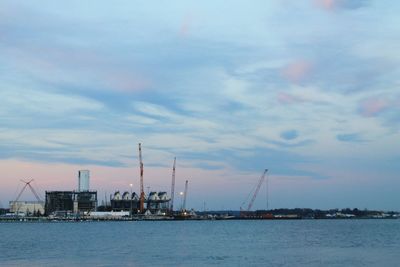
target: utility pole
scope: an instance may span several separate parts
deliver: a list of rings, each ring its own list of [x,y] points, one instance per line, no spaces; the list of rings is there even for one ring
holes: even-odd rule
[[[174,196],[175,184],[175,178],[176,162],[176,156],[174,159],[172,174],[172,178],[171,191],[171,197],[170,208],[170,212],[173,213]]]

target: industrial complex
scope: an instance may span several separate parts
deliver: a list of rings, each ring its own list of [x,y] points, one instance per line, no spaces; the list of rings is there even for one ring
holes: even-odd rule
[[[117,191],[110,197],[110,201],[101,207],[101,212],[98,206],[98,196],[97,191],[90,188],[90,170],[78,170],[78,185],[76,190],[66,191],[45,191],[45,196],[44,201],[31,184],[33,180],[27,182],[22,180],[24,186],[14,201],[10,201],[10,216],[24,217],[27,216],[46,216],[54,218],[77,217],[81,218],[93,216],[97,218],[120,218],[127,217],[131,219],[140,218],[164,218],[182,214],[190,214],[185,210],[188,182],[186,180],[183,205],[179,211],[174,211],[173,200],[175,181],[175,177],[176,157],[174,160],[172,171],[171,195],[170,196],[165,192],[158,192],[154,191],[150,192],[146,195],[144,192],[144,166],[142,158],[142,150],[140,142],[138,148],[139,156],[140,178],[140,193],[124,191],[126,192]],[[36,201],[20,201],[21,196],[28,187],[36,198]]]
[[[98,206],[98,192],[90,188],[90,170],[79,170],[77,176],[77,186],[75,190],[45,191],[44,200],[32,185],[33,179],[27,181],[21,180],[24,185],[15,200],[9,202],[9,209],[0,209],[0,221],[43,220],[158,220],[182,220],[193,219],[197,220],[210,219],[283,219],[338,219],[361,218],[399,218],[400,214],[395,212],[365,211],[354,209],[324,211],[307,209],[284,209],[268,210],[268,180],[267,175],[268,169],[264,170],[255,187],[242,204],[239,211],[223,212],[200,212],[196,213],[192,210],[186,210],[186,203],[188,188],[188,180],[185,181],[185,190],[179,194],[182,198],[179,209],[174,209],[175,181],[176,158],[174,158],[172,169],[171,191],[169,195],[164,191],[152,191],[145,194],[144,189],[144,169],[141,144],[139,143],[138,147],[139,157],[140,189],[138,193],[132,191],[132,183],[130,191],[115,191],[102,205]],[[262,185],[266,181],[267,192],[267,210],[252,211],[253,204]],[[30,190],[35,197],[36,201],[22,201],[21,197],[25,190]]]

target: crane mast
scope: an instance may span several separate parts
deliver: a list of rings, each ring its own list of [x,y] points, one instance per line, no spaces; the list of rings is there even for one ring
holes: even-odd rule
[[[171,195],[170,210],[171,214],[173,211],[174,196],[175,184],[175,177],[176,161],[176,156],[174,159],[172,174],[172,178],[171,191]]]
[[[140,213],[143,213],[144,211],[144,192],[143,175],[143,167],[142,156],[141,143],[139,143],[139,153],[140,171]]]
[[[265,169],[264,172],[259,181],[255,191],[250,202],[249,203],[247,209],[247,211],[250,211],[254,202],[261,187],[261,186],[265,179],[266,174],[268,170],[269,169]]]
[[[187,179],[185,183],[184,198],[182,207],[182,211],[185,211],[186,209],[186,202],[188,187],[188,181]]]

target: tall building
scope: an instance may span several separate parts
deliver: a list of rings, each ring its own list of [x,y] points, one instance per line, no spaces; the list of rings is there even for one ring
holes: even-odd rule
[[[88,170],[79,170],[78,175],[78,192],[82,192],[89,191],[89,187],[90,171]]]

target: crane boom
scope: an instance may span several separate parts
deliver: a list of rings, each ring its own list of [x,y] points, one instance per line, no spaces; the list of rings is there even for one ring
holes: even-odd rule
[[[29,181],[28,185],[31,191],[34,195],[36,197],[37,201],[42,202],[41,198],[39,196],[36,191],[33,187],[33,185],[32,187]]]
[[[139,154],[140,172],[140,212],[143,213],[144,211],[144,192],[143,175],[143,167],[142,156],[141,143],[139,143]]]
[[[173,212],[174,193],[175,187],[175,178],[176,162],[176,156],[174,159],[172,174],[172,178],[171,191],[171,198],[170,207],[170,211]]]
[[[188,187],[188,180],[186,180],[185,184],[184,197],[182,209],[184,212],[186,209],[186,202]]]
[[[17,202],[21,196],[23,192],[24,192],[26,188],[30,183],[31,182],[33,181],[33,179],[28,182],[22,181],[21,179],[21,181],[25,183],[24,187],[22,189],[19,193],[16,199],[15,198],[15,202]]]
[[[261,187],[261,186],[265,179],[266,174],[268,170],[269,169],[265,169],[264,172],[259,181],[255,191],[251,200],[249,203],[248,208],[247,206],[247,211],[250,211],[254,202]]]
[[[37,201],[42,202],[43,202],[41,198],[39,196],[36,191],[31,184],[34,180],[35,179],[31,179],[31,180],[27,182],[23,180],[19,180],[25,184],[21,191],[19,193],[15,201],[16,202],[17,202],[23,193],[26,189],[28,186],[29,188],[34,195],[37,200]]]

